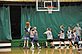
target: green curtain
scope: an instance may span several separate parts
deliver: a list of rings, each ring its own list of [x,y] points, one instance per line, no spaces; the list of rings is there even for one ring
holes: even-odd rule
[[[29,22],[28,17],[28,12],[29,12],[27,8],[28,7],[21,7],[21,36],[24,36],[24,32],[25,24],[28,20]]]
[[[1,7],[0,8],[0,41],[9,40],[13,39],[11,37],[11,32],[10,19],[10,12],[9,7],[3,7],[5,6]]]
[[[47,27],[48,27],[52,28],[52,32],[55,40],[58,36],[57,36],[60,29],[59,26],[63,24],[65,27],[65,31],[66,31],[68,26],[71,26],[73,29],[74,25],[75,27],[78,22],[82,28],[82,5],[79,6],[62,6],[60,11],[58,12],[54,12],[51,14],[50,14],[47,12],[37,12],[35,8],[29,8],[27,7],[21,8],[21,13],[22,11],[21,16],[22,16],[21,19],[22,17],[21,24],[21,34],[23,34],[24,30],[25,23],[28,15],[29,17],[30,15],[30,20],[31,26],[36,26],[39,34],[39,40],[45,40],[46,38],[46,37],[43,33],[45,32]]]

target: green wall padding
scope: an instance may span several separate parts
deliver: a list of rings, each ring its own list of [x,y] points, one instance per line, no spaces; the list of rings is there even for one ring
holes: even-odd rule
[[[82,5],[78,6],[62,6],[60,11],[58,12],[54,12],[51,14],[50,14],[47,12],[39,12],[35,10],[37,9],[30,7],[31,8],[25,7],[21,7],[21,37],[24,36],[24,31],[25,23],[26,21],[30,21],[31,25],[32,26],[36,26],[38,31],[39,36],[39,40],[46,40],[46,36],[43,34],[46,30],[47,26],[48,27],[52,28],[52,32],[55,40],[56,39],[59,37],[57,36],[60,29],[59,26],[63,24],[65,27],[65,31],[66,31],[68,26],[71,26],[73,29],[74,25],[75,27],[78,22],[82,28]]]
[[[1,7],[0,8],[0,41],[11,40],[12,39],[11,34],[11,30],[10,17],[10,8],[8,7],[3,7],[5,6]]]

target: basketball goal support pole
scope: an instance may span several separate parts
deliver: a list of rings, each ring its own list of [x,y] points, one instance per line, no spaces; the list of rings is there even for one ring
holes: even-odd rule
[[[58,11],[60,11],[60,1],[58,0]]]
[[[38,0],[36,0],[36,9],[38,12]]]

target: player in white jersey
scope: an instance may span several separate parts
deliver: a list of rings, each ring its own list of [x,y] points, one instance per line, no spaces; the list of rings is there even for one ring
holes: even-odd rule
[[[68,27],[67,35],[69,43],[69,47],[72,47],[72,31],[70,27]]]
[[[80,41],[81,39],[81,30],[82,30],[80,26],[79,25],[78,23],[77,25],[74,29],[76,30],[77,35],[79,39]]]
[[[32,27],[30,30],[30,35],[31,45],[32,45],[31,47],[33,50],[34,46],[34,40],[33,42],[34,34],[34,29]]]
[[[74,44],[76,48],[79,48],[79,39],[77,35],[75,28],[73,31],[74,39]]]
[[[78,25],[74,28],[76,31],[76,33],[79,39],[80,42],[81,40],[81,32],[82,30],[79,24],[76,24]],[[81,47],[81,44],[78,46]]]
[[[39,43],[38,40],[38,33],[36,29],[38,28],[34,27],[34,35],[33,42],[35,42],[37,44],[38,48],[41,48]]]
[[[50,42],[51,46],[51,48],[54,48],[53,40],[52,31],[51,33],[51,28],[47,28],[47,31],[43,33],[47,35],[46,47],[48,47],[48,42]]]
[[[64,41],[65,41],[65,37],[64,30],[64,26],[62,25],[61,24],[60,29],[61,29],[59,34],[58,34],[60,41],[59,48],[61,48],[61,42],[63,42],[65,46],[66,49],[66,45]]]
[[[64,31],[61,30],[59,34],[58,34],[60,41],[59,48],[61,48],[61,42],[63,42],[65,46],[66,49],[66,45],[64,41],[65,41],[65,36]]]
[[[32,47],[31,45],[32,50],[34,47],[34,43],[36,43],[39,49],[40,48],[41,48],[39,43],[38,40],[38,33],[36,29],[36,27],[33,27],[30,32],[30,36]]]

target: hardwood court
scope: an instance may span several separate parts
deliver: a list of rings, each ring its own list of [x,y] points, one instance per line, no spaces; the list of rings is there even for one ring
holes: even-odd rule
[[[37,49],[32,50],[30,49],[16,48],[11,48],[11,51],[6,51],[8,50],[4,51],[1,51],[0,54],[81,54],[81,50],[79,53],[77,49],[71,49],[73,48],[67,49],[56,49],[52,48],[51,50],[51,48],[47,48]],[[1,50],[1,49],[0,48],[0,50]]]

